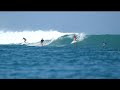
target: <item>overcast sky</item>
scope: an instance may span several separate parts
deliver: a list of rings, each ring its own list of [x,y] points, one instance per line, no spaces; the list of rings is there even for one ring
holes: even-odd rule
[[[58,11],[50,12],[52,11],[46,12],[39,11],[37,12],[33,11],[29,12],[26,11],[22,12],[2,12],[1,10],[0,15],[0,30],[5,29],[8,31],[8,30],[13,31],[29,30],[36,30],[40,29],[45,30],[52,29],[57,30],[61,32],[84,32],[88,34],[120,34],[120,12],[109,12],[105,11],[103,12],[96,11],[92,12],[82,11],[75,12],[77,11],[69,12],[66,11],[62,12]]]

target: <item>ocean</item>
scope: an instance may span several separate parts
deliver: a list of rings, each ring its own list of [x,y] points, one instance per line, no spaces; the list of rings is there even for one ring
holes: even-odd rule
[[[38,30],[40,31],[34,31],[12,32],[7,32],[1,31],[0,34],[0,79],[120,79],[120,35],[87,35],[84,33],[66,33],[55,31],[44,31]],[[77,43],[71,44],[72,43],[74,34],[78,35],[77,36]],[[42,37],[45,41],[45,46],[41,46],[40,43]],[[22,38],[24,36],[27,40],[27,44],[23,43]],[[103,42],[105,42],[106,43],[104,47],[103,46]]]

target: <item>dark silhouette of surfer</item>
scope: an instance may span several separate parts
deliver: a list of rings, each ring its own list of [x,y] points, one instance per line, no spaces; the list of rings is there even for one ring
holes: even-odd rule
[[[26,43],[27,39],[23,37],[24,42]]]
[[[43,43],[44,41],[42,37],[41,42],[42,47],[43,45]]]

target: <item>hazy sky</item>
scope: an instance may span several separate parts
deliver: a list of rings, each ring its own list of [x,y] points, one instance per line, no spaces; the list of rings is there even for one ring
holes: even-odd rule
[[[55,12],[50,12],[52,11],[46,12],[39,11],[37,12],[33,11],[29,12],[26,11],[22,12],[17,12],[13,11],[15,12],[0,12],[0,30],[4,29],[8,30],[17,31],[28,29],[26,30],[36,30],[41,29],[45,30],[52,29],[57,30],[61,32],[84,32],[88,34],[120,34],[120,12],[106,12],[108,11],[101,12],[95,11],[97,12],[91,12],[81,11],[75,12],[77,11],[71,12],[66,12],[68,11],[60,12],[61,11]]]

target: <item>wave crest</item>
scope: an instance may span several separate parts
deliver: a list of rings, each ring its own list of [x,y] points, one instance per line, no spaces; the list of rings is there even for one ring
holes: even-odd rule
[[[14,31],[9,31],[3,32],[5,31],[0,31],[0,44],[18,44],[23,43],[23,39],[21,38],[25,37],[27,39],[27,43],[33,43],[31,44],[35,43],[39,43],[42,38],[46,41],[46,45],[48,44],[52,45],[54,44],[55,46],[56,42],[58,42],[62,44],[64,44],[66,42],[67,45],[69,40],[70,43],[73,39],[73,35],[76,34],[77,34],[78,38],[78,41],[80,41],[84,39],[85,35],[84,33],[66,33],[60,32],[56,30],[48,30],[46,31],[42,30],[38,30],[36,31],[25,31],[17,32],[19,31],[12,32]],[[62,40],[63,42],[60,41]]]

